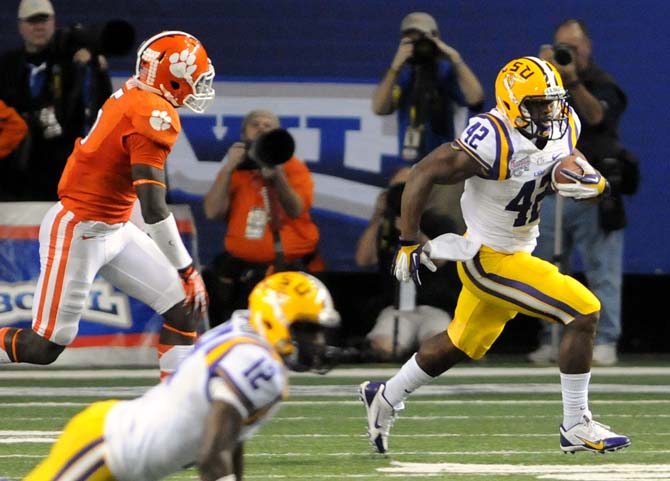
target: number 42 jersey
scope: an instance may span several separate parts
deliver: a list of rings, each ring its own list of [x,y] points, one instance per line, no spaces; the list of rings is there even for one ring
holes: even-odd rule
[[[582,126],[573,108],[569,109],[567,133],[559,139],[548,141],[542,150],[512,126],[504,115],[495,108],[488,112],[472,117],[459,138],[454,141],[454,147],[462,150],[484,168],[486,174],[469,178],[465,182],[461,203],[463,215],[467,228],[468,239],[503,253],[511,253],[519,251],[532,252],[536,244],[541,202],[550,187],[552,166],[560,159],[573,152]]]
[[[207,332],[200,338],[192,352],[171,376],[138,398],[117,403],[106,416],[104,430],[108,464],[115,477],[120,481],[140,481],[160,479],[197,461],[208,412],[213,400],[221,400],[235,407],[241,414],[243,423],[238,442],[247,440],[278,411],[280,401],[287,395],[288,378],[286,367],[276,352],[248,323],[248,311],[236,311],[230,321]]]

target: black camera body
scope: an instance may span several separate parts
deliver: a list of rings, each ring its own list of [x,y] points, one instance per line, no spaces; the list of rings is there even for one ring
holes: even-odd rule
[[[434,41],[425,35],[423,35],[413,42],[413,53],[407,62],[417,65],[424,65],[435,61],[439,53],[438,48]]]
[[[574,61],[574,48],[566,44],[560,43],[553,46],[554,54],[554,58],[556,62],[560,65],[564,66],[569,64]]]
[[[238,165],[237,169],[242,170],[254,170],[259,169],[265,166],[273,167],[283,164],[293,157],[295,149],[295,142],[291,134],[286,129],[278,128],[261,134],[255,141],[246,142],[246,150],[244,160]]]

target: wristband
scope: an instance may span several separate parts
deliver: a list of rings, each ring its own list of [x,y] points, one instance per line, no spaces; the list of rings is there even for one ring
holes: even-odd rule
[[[174,216],[171,212],[166,218],[156,223],[146,225],[147,232],[165,255],[173,266],[179,270],[188,267],[193,261],[190,255],[186,249],[181,239]]]
[[[420,241],[416,240],[411,240],[399,239],[399,242],[401,246],[409,246],[418,245]]]

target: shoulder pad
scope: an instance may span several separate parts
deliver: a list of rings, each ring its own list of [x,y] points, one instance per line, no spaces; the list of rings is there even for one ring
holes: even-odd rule
[[[181,126],[179,116],[176,110],[168,101],[157,95],[147,91],[136,90],[137,97],[133,101],[133,108],[130,113],[132,126],[141,134],[159,144],[164,145],[170,148],[174,145],[181,130]]]

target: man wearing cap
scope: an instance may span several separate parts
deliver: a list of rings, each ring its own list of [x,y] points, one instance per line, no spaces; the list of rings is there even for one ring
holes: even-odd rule
[[[443,143],[450,142],[465,125],[469,112],[477,112],[481,110],[484,100],[484,92],[480,82],[457,50],[440,39],[438,26],[434,17],[424,12],[413,12],[404,17],[400,26],[400,44],[388,70],[375,91],[372,104],[373,112],[378,115],[389,115],[397,111],[399,158],[405,163],[414,163]],[[429,203],[430,207],[454,221],[458,231],[462,233],[465,228],[459,201],[464,186],[460,184],[445,186],[434,186]]]
[[[92,54],[90,50],[74,43],[71,35],[55,28],[55,12],[50,0],[21,0],[18,7],[18,29],[23,41],[23,46],[0,55],[0,99],[20,113],[28,125],[28,133],[26,139],[10,158],[3,160],[3,175],[0,181],[0,200],[11,201],[40,201],[57,200],[57,183],[76,138],[85,134],[95,119],[99,108],[111,93],[111,82],[104,57]]]
[[[459,52],[440,39],[437,23],[431,15],[423,12],[412,12],[403,19],[400,27],[401,41],[390,67],[378,87],[373,98],[373,111],[378,115],[387,115],[398,111],[399,151],[404,161],[415,162],[441,144],[454,139],[454,113],[456,105],[465,106],[475,110],[481,109],[484,99],[484,91],[478,79],[464,61]]]

